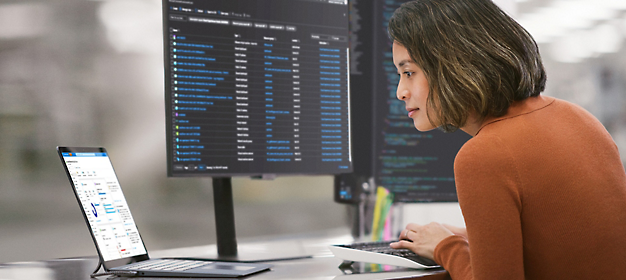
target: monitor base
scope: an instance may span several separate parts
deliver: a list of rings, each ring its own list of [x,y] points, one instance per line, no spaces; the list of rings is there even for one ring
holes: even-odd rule
[[[197,256],[196,259],[235,262],[261,262],[299,259],[312,257],[312,254],[307,254],[303,245],[296,241],[281,241],[265,243],[249,244],[242,246],[237,246],[234,216],[234,209],[232,189],[232,181],[230,177],[225,177],[219,178],[213,177],[213,184],[215,215],[217,239],[217,248],[216,252],[201,256]],[[272,243],[271,250],[268,244]]]

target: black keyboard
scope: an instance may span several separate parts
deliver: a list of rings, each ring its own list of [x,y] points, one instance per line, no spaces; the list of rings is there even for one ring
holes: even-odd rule
[[[407,259],[411,261],[419,264],[426,267],[437,267],[439,266],[436,262],[432,260],[418,255],[408,249],[394,249],[390,247],[390,243],[397,242],[397,240],[392,241],[370,242],[359,243],[355,243],[347,245],[337,245],[335,246],[340,247],[368,252],[382,254],[382,256],[386,255],[390,255],[399,257]],[[375,255],[368,256],[363,258],[368,258],[373,263],[377,263],[386,264],[387,262],[383,257],[379,259],[376,258]],[[358,261],[364,261],[359,256]]]
[[[366,251],[377,253],[387,254],[401,257],[410,259],[411,260],[427,266],[436,266],[438,265],[435,261],[418,255],[412,251],[408,249],[395,249],[390,247],[390,244],[394,242],[398,242],[398,240],[394,240],[392,241],[370,242],[358,243],[354,243],[347,246],[349,248]]]

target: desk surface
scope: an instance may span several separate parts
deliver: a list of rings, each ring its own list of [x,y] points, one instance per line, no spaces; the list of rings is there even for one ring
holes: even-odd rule
[[[256,280],[273,279],[322,279],[327,280],[392,279],[406,279],[415,278],[431,280],[448,278],[448,274],[442,270],[426,270],[385,271],[370,273],[359,273],[359,269],[345,272],[338,267],[343,261],[334,257],[326,247],[331,244],[337,244],[350,243],[351,237],[346,236],[322,237],[286,240],[269,240],[239,244],[239,254],[268,251],[281,251],[281,248],[297,248],[300,252],[314,256],[309,258],[263,262],[274,265],[271,270],[247,277],[237,279],[252,279]],[[0,264],[0,279],[6,279],[58,280],[62,279],[85,280],[91,279],[89,275],[96,268],[98,261],[96,257],[83,257],[77,258]],[[216,251],[215,245],[174,249],[151,252],[150,256],[155,258],[164,257],[198,257],[207,256]],[[103,277],[97,279],[126,279],[125,277]],[[133,277],[128,279],[149,279],[144,277]],[[153,279],[166,279],[164,278],[149,278]],[[214,280],[219,278],[208,278]]]

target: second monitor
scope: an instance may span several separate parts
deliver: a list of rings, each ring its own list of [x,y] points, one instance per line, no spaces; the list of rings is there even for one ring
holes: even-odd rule
[[[193,176],[213,178],[218,253],[221,259],[242,260],[237,251],[231,181],[230,176],[249,176],[297,174],[336,174],[353,171],[350,144],[350,113],[348,57],[348,5],[346,0],[325,0],[321,1],[299,0],[163,0],[167,166],[168,176],[178,177]]]
[[[268,0],[225,0],[221,1],[164,1],[164,25],[168,176],[219,176],[275,174],[334,174],[352,171],[349,132],[348,10],[346,1]]]

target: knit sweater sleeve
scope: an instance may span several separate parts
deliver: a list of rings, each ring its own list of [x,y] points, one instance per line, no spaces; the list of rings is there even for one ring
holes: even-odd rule
[[[466,223],[468,239],[458,236],[448,237],[438,244],[434,252],[435,260],[445,268],[454,280],[471,279],[524,279],[523,248],[520,214],[522,210],[522,186],[515,162],[504,143],[496,136],[480,135],[467,142],[459,152],[455,160],[455,178],[459,202]]]

